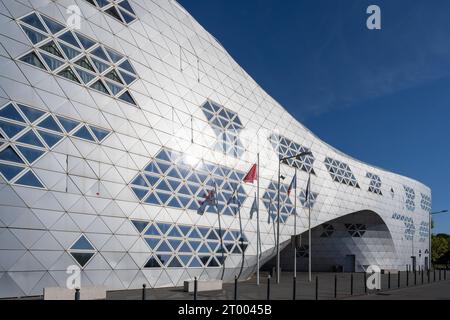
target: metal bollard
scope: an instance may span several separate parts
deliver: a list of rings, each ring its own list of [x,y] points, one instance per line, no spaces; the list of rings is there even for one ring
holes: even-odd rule
[[[391,289],[391,274],[389,270],[388,275],[388,289]]]
[[[142,287],[142,300],[146,300],[146,284],[143,284]]]
[[[194,280],[194,301],[198,300],[197,299],[197,288],[198,290],[197,285],[198,285],[197,282],[197,277],[195,277]]]
[[[351,273],[350,286],[351,287],[350,290],[350,295],[353,296],[353,290],[354,284],[353,286],[354,278],[353,273]]]
[[[430,283],[430,270],[428,267],[427,272],[428,283]]]
[[[447,280],[447,276],[446,275],[447,269],[445,269],[444,272],[444,280]]]
[[[407,271],[406,274],[406,285],[408,288],[409,284],[409,271]]]
[[[417,285],[417,272],[418,271],[414,270],[414,285]]]
[[[80,300],[80,290],[81,289],[77,288],[75,290],[75,300]]]
[[[238,297],[237,299],[238,291],[238,280],[237,276],[235,276],[234,285],[234,300],[237,301]]]
[[[398,274],[398,288],[400,288],[401,284],[401,272],[399,269]]]
[[[437,270],[433,269],[433,282],[436,282],[436,271]]]
[[[337,299],[337,276],[335,273],[334,282],[334,298]]]
[[[270,278],[271,278],[269,274],[267,281],[267,300],[270,300]]]
[[[293,300],[296,300],[296,278],[294,275],[293,280]]]
[[[421,280],[423,286],[424,283],[424,273],[422,268],[421,273]]]
[[[368,273],[364,272],[364,286],[365,294],[367,294],[367,274]]]
[[[315,300],[318,300],[318,289],[319,281],[318,276],[316,276],[316,280],[315,289],[316,289],[315,296]]]
[[[441,281],[441,269],[439,269],[439,281]]]

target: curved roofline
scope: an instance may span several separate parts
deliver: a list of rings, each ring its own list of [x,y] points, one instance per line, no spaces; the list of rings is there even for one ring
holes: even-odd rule
[[[201,27],[204,31],[214,39],[217,43],[228,55],[240,68],[243,73],[248,77],[266,94],[284,111],[291,116],[292,119],[316,139],[340,155],[357,162],[363,165],[371,167],[375,169],[399,176],[405,179],[411,180],[412,182],[420,184],[430,189],[427,185],[422,182],[418,180],[401,174],[397,172],[391,171],[363,161],[355,158],[352,156],[347,154],[333,146],[328,143],[322,139],[303,124],[296,118],[285,108],[270,94],[244,69],[240,65],[222,44],[217,38],[208,31],[180,4],[179,4],[177,0],[172,0],[181,10],[190,16],[193,20],[197,22],[197,25]]]

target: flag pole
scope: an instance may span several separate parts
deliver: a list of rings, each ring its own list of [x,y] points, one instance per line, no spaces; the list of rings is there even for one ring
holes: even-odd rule
[[[279,284],[280,282],[280,230],[280,186],[281,180],[280,182],[281,176],[280,178],[281,172],[281,159],[279,159],[278,164],[278,179],[277,206],[277,226],[276,251],[277,252],[276,259],[276,268],[277,276],[276,283]]]
[[[308,253],[309,259],[308,267],[309,273],[309,282],[313,281],[312,280],[311,267],[311,252],[312,254],[311,245],[311,207],[310,196],[311,192],[310,187],[311,182],[310,184],[311,173],[309,171],[308,186],[308,212],[309,210],[308,219],[308,224],[309,234],[308,238],[309,242],[308,241],[309,251],[309,255]]]
[[[296,278],[297,274],[297,263],[296,259],[297,255],[297,243],[296,239],[297,235],[297,167],[295,167],[295,180],[294,199],[294,246],[294,278]]]
[[[260,165],[259,161],[260,157],[259,151],[257,154],[257,189],[256,194],[257,214],[257,284],[259,287],[260,281],[260,253],[261,255],[260,248],[260,223],[259,218],[260,220],[259,213],[259,188],[260,170],[259,172]]]

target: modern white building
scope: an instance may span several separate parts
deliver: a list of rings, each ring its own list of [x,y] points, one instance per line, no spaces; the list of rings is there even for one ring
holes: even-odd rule
[[[60,1],[0,0],[0,297],[40,295],[44,287],[65,287],[70,266],[81,268],[81,286],[105,286],[110,289],[179,286],[187,279],[246,279],[256,272],[258,242],[261,250],[261,265],[275,257],[277,223],[279,217],[281,249],[288,246],[292,235],[307,232],[309,211],[313,230],[313,270],[330,271],[338,264],[346,271],[362,271],[372,263],[388,270],[405,270],[408,265],[426,266],[428,259],[428,220],[431,204],[431,190],[421,183],[353,159],[321,141],[280,106],[237,64],[216,39],[200,26],[191,15],[173,0],[82,0]],[[244,176],[256,162],[259,153],[259,194],[256,183],[243,183]],[[280,202],[278,198],[278,160],[305,151],[312,154],[281,165]],[[300,269],[305,267],[308,245],[305,235],[298,257]],[[288,194],[288,187],[296,172],[297,188]],[[310,176],[309,202],[304,193]]]

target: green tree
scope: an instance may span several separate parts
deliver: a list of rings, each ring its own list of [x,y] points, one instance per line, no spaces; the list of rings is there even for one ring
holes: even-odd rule
[[[449,242],[447,238],[441,235],[433,235],[432,238],[432,261],[435,262],[446,254],[449,250]]]

